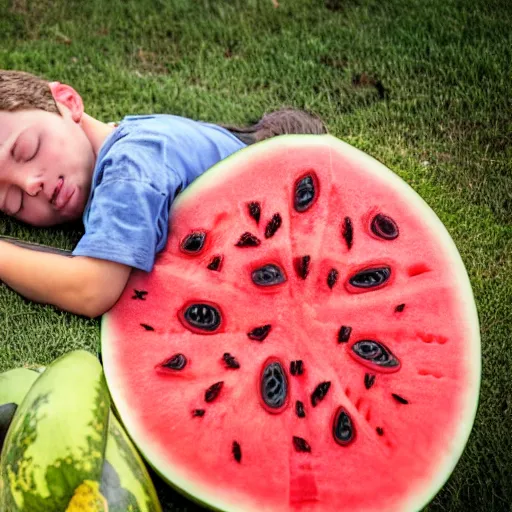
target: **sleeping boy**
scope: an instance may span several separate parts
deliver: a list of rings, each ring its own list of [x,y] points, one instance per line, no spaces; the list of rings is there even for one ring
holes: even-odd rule
[[[0,280],[28,299],[88,317],[96,317],[108,311],[119,298],[126,284],[132,268],[150,272],[157,253],[163,249],[167,240],[170,205],[177,194],[213,165],[249,144],[271,137],[291,133],[321,134],[327,132],[321,120],[303,111],[284,109],[268,114],[251,126],[237,128],[207,123],[172,115],[127,116],[116,126],[106,124],[86,114],[81,96],[71,86],[57,82],[49,82],[25,72],[0,70],[0,211],[32,226],[53,226],[82,218],[85,230],[70,258],[60,254],[38,252],[0,240]]]

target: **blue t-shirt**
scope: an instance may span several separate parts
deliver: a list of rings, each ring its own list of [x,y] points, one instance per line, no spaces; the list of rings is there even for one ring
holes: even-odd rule
[[[93,175],[91,191],[83,216],[85,233],[73,251],[74,256],[86,256],[113,261],[146,271],[151,271],[157,253],[163,249],[167,241],[170,206],[176,194],[213,165],[246,145],[225,129],[218,126],[171,115],[152,115],[148,116],[127,116],[108,138],[100,149]]]

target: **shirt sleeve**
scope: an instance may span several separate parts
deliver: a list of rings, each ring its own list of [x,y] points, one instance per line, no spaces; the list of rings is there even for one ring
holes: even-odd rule
[[[101,182],[94,191],[94,195],[88,216],[85,233],[73,251],[74,256],[85,256],[108,260],[124,264],[148,272],[152,269],[158,247],[167,237],[167,224],[169,204],[168,195],[146,182],[129,179],[119,179],[113,178]]]

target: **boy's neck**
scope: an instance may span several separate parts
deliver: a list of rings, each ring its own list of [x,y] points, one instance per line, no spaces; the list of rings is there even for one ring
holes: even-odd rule
[[[83,113],[81,120],[81,125],[92,146],[94,152],[97,158],[100,149],[108,136],[114,131],[115,127],[99,121],[85,113]]]

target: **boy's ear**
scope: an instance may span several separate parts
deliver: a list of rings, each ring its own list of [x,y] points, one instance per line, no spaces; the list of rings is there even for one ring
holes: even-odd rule
[[[73,121],[80,123],[84,110],[83,102],[81,97],[71,86],[57,82],[50,82],[49,85],[51,91],[54,99],[59,107],[64,106],[70,111]]]

